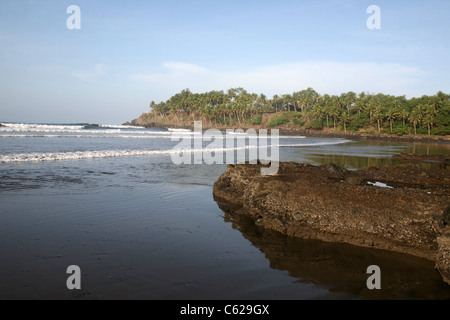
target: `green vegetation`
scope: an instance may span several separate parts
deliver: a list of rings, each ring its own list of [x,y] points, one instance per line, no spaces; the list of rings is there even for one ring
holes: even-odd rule
[[[262,114],[259,114],[255,116],[251,119],[250,124],[255,125],[261,125],[262,123]]]
[[[289,118],[288,120],[285,116],[280,116],[282,117],[275,118],[269,121],[268,124],[269,127],[278,127],[283,125],[289,122]]]
[[[200,119],[208,126],[240,126],[253,125],[273,127],[288,127],[321,130],[331,130],[349,132],[361,132],[369,134],[421,135],[448,135],[450,131],[450,95],[440,92],[434,95],[408,99],[404,96],[347,92],[340,95],[321,95],[311,88],[290,94],[276,95],[271,99],[262,94],[248,93],[244,88],[234,88],[227,91],[213,91],[205,93],[192,93],[188,88],[175,95],[165,102],[150,104],[151,112],[144,114],[136,121],[140,124],[168,122],[175,124],[187,124]]]

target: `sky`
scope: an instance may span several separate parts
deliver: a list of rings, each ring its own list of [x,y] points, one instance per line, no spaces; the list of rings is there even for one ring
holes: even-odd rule
[[[450,0],[413,1],[351,0],[292,1],[240,0],[141,1],[97,0],[0,0],[0,122],[58,123],[87,123],[120,124],[136,118],[143,112],[148,112],[150,101],[161,102],[188,87],[193,93],[241,87],[252,93],[262,93],[270,97],[302,90],[311,87],[321,94],[339,94],[347,91],[390,94],[411,97],[434,94],[440,90],[450,94]],[[74,4],[80,9],[78,29],[68,28],[76,22],[74,12],[66,9]],[[373,4],[380,9],[380,20],[374,20],[373,11],[366,11]],[[380,29],[368,28],[371,23],[380,21]]]

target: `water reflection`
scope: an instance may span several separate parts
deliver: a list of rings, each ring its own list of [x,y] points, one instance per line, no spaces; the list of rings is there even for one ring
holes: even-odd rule
[[[306,156],[306,157],[311,163],[320,165],[329,163],[333,163],[341,167],[351,169],[363,169],[372,167],[376,167],[380,168],[387,167],[400,164],[398,162],[389,157],[380,158],[370,157],[362,157],[342,155],[329,155],[311,154]]]
[[[362,140],[340,145],[319,147],[291,148],[284,148],[281,154],[281,161],[288,161],[307,162],[316,165],[321,165],[331,163],[350,169],[365,169],[371,167],[377,167],[381,168],[391,166],[402,166],[406,164],[392,158],[394,156],[403,153],[413,153],[425,155],[450,155],[450,144],[425,144],[399,143],[371,140]],[[430,168],[436,164],[422,162],[413,164],[425,168]]]
[[[373,157],[362,157],[342,155],[330,155],[310,154],[305,156],[307,162],[311,163],[315,165],[321,165],[325,164],[332,163],[344,168],[351,169],[366,169],[372,167],[383,168],[395,166],[399,167],[402,166],[410,166],[412,163],[405,162],[395,159],[391,157],[383,157],[379,158]],[[439,162],[417,162],[412,165],[427,169],[431,168],[439,164]]]
[[[315,240],[304,240],[288,237],[276,232],[256,226],[251,219],[239,213],[239,209],[224,203],[217,203],[225,214],[224,220],[232,225],[233,229],[239,230],[245,238],[261,251],[270,262],[270,268],[280,270],[286,270],[296,281],[313,283],[329,289],[331,293],[339,293],[358,299],[450,299],[450,286],[446,285],[439,274],[434,268],[434,263],[430,261],[403,254],[394,253],[382,250],[369,249],[345,244],[328,243]],[[378,265],[381,269],[382,290],[369,291],[366,286],[366,282],[369,276],[366,271],[369,265]]]

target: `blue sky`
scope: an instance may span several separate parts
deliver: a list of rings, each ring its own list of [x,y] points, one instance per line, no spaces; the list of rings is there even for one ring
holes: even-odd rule
[[[89,122],[118,124],[135,118],[148,109],[151,100],[159,102],[188,87],[195,93],[243,86],[249,91],[268,95],[290,93],[311,87],[320,93],[338,94],[347,91],[394,94],[410,97],[436,93],[440,90],[450,93],[450,1],[381,1],[375,0],[271,1],[257,0],[163,1],[1,0],[0,5],[0,121],[39,122]],[[81,30],[69,30],[66,25],[69,5],[78,5],[81,10]],[[371,4],[381,8],[381,30],[369,30],[365,24],[370,15],[366,11]]]

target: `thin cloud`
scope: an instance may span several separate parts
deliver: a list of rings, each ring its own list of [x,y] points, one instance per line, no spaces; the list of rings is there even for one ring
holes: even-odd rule
[[[349,91],[362,92],[379,92],[390,94],[411,96],[417,94],[413,88],[417,87],[424,72],[417,68],[394,63],[351,62],[319,61],[309,61],[296,63],[264,66],[248,70],[230,72],[214,70],[191,64],[178,62],[163,62],[163,72],[148,74],[139,74],[131,75],[129,79],[143,83],[160,92],[171,95],[177,91],[188,88],[195,92],[203,92],[213,90],[224,90],[235,87],[243,87],[250,91],[269,95],[289,93],[311,87],[321,93],[338,94]]]
[[[82,81],[88,82],[89,83],[100,84],[101,82],[99,81],[101,77],[105,76],[107,73],[107,67],[102,64],[96,64],[94,67],[93,71],[86,72],[82,71],[75,71],[71,73],[72,76]]]

